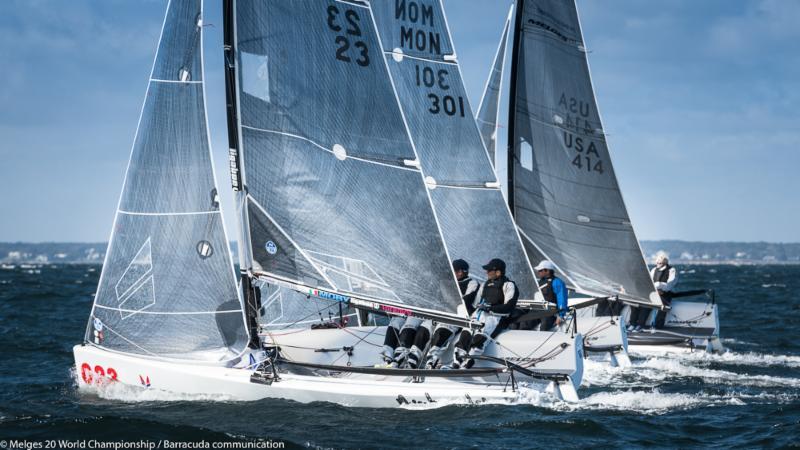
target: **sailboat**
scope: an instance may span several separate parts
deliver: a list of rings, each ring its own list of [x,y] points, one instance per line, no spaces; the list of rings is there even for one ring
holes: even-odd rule
[[[385,52],[369,2],[328,0],[312,2],[227,0],[223,3],[230,171],[237,209],[240,277],[237,285],[215,182],[205,108],[202,44],[202,0],[171,0],[167,11],[97,292],[83,344],[73,347],[80,387],[113,383],[238,400],[281,398],[303,402],[326,401],[350,406],[389,407],[516,400],[522,388],[546,389],[565,400],[576,400],[582,375],[583,339],[574,332],[541,333],[510,331],[497,338],[473,368],[447,371],[375,368],[384,327],[363,324],[367,316],[412,316],[474,329],[481,326],[458,312],[461,301],[450,266],[451,252],[462,251],[447,235],[454,207],[435,200],[459,180],[442,175],[412,137],[413,108],[402,101],[401,81],[388,66],[394,52]],[[416,30],[436,36],[445,20],[438,2],[412,2],[437,28]],[[479,195],[497,195],[496,181],[480,178]],[[410,21],[405,27],[432,27],[395,11],[395,19]],[[343,326],[354,309],[360,326]],[[520,281],[531,266],[519,264]]]
[[[579,298],[570,302],[580,310],[578,328],[585,335],[587,352],[617,349],[617,359],[626,357],[621,350],[631,343],[637,351],[693,351],[699,349],[720,350],[718,310],[712,293],[704,302],[674,300],[670,306],[665,306],[656,291],[637,239],[615,175],[595,96],[576,5],[574,1],[545,0],[536,2],[520,0],[516,2],[517,11],[512,52],[507,164],[508,200],[531,260],[549,259],[553,261],[569,287]],[[668,310],[664,328],[627,335],[624,328],[632,306],[651,308],[653,317],[660,308]],[[500,94],[488,87],[499,84],[490,77],[484,98],[496,105]],[[478,116],[479,123],[492,123],[491,116],[482,116],[483,105]],[[675,295],[684,296],[703,294],[707,291],[694,291]],[[496,77],[497,69],[493,67],[492,76]]]

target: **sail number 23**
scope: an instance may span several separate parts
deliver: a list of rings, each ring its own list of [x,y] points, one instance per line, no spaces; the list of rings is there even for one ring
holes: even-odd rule
[[[355,39],[363,36],[359,25],[360,21],[360,17],[356,11],[349,9],[345,9],[343,13],[334,4],[327,7],[327,24],[330,30],[337,34],[334,41],[337,46],[336,55],[336,59],[344,62],[350,63],[354,62],[360,66],[366,67],[370,65],[369,50],[364,41]],[[351,44],[351,39],[356,41]]]

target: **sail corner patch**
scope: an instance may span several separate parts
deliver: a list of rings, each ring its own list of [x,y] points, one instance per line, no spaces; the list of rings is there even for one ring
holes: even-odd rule
[[[431,176],[427,176],[426,178],[425,176],[425,183],[428,188],[432,190],[436,188],[437,187],[437,183],[436,179]]]
[[[339,144],[335,144],[332,149],[334,155],[338,160],[342,161],[346,159],[347,158],[347,154],[346,150],[343,146]]]
[[[400,48],[394,48],[392,51],[392,57],[394,61],[399,63],[400,61],[401,63],[404,58],[404,53],[402,49]]]

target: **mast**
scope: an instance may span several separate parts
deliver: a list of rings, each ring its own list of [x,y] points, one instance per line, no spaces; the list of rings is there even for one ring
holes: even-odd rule
[[[252,282],[252,257],[250,243],[246,197],[247,193],[244,181],[244,167],[242,163],[240,143],[240,134],[238,125],[239,109],[237,84],[236,55],[235,0],[223,0],[224,61],[225,65],[226,99],[226,104],[231,186],[234,192],[236,205],[238,229],[237,242],[240,273],[240,287],[248,324],[251,348],[258,348],[260,341],[258,337],[258,311],[260,307],[260,301]]]
[[[507,158],[507,178],[506,182],[507,190],[507,200],[512,216],[516,217],[514,189],[514,164],[516,141],[516,102],[518,63],[520,51],[520,43],[523,36],[522,29],[522,20],[525,0],[516,0],[514,34],[512,50],[511,69],[509,88],[509,110],[508,125]]]

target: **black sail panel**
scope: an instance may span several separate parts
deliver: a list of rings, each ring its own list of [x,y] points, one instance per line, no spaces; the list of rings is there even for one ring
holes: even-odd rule
[[[515,219],[529,245],[537,249],[537,256],[545,256],[553,261],[576,289],[596,295],[616,295],[635,302],[660,305],[627,212],[615,175],[594,94],[576,8],[573,1],[547,0],[526,0],[518,3],[512,97],[509,166]]]
[[[301,281],[313,287],[453,314],[460,300],[435,215],[411,146],[381,51],[369,8],[361,3],[326,0],[312,2],[239,0],[236,4],[236,45],[244,180],[249,197],[250,231],[254,269],[264,275]],[[268,247],[280,255],[283,245],[267,236],[275,236],[277,229],[292,248],[292,277],[274,267],[289,267],[270,260]]]

